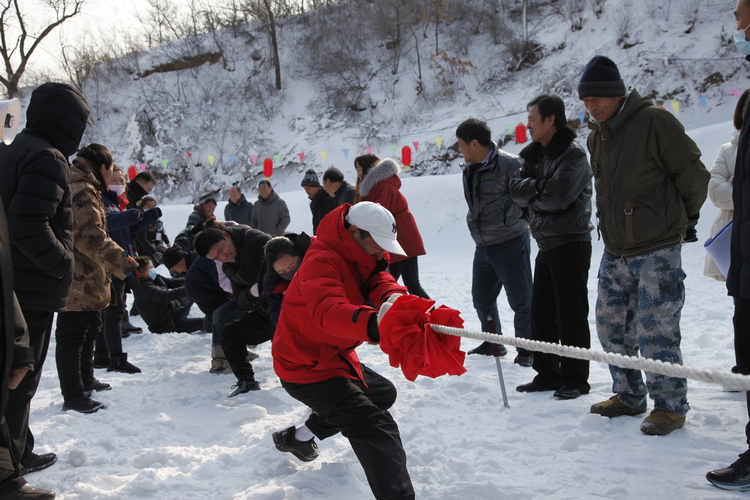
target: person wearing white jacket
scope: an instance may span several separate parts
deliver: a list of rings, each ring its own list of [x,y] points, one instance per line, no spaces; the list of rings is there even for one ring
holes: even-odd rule
[[[735,110],[733,123],[735,128],[730,142],[720,146],[717,156],[710,171],[711,176],[708,188],[708,195],[711,200],[720,210],[715,219],[711,229],[711,237],[715,236],[733,217],[733,201],[732,197],[734,172],[739,134],[743,121],[743,112],[747,98],[750,93],[750,89],[746,89],[740,97]],[[704,268],[704,275],[720,281],[727,281],[711,257],[707,253]]]

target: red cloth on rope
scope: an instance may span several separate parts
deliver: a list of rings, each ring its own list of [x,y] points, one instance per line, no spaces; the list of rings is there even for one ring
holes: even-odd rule
[[[459,311],[443,306],[428,312],[436,302],[411,295],[404,295],[396,300],[390,309],[384,316],[380,324],[380,347],[388,356],[392,367],[401,367],[404,377],[413,382],[419,374],[433,378],[446,374],[460,375],[467,371],[463,366],[466,353],[460,350],[460,337],[438,333],[433,330],[429,323],[461,328],[463,324]]]

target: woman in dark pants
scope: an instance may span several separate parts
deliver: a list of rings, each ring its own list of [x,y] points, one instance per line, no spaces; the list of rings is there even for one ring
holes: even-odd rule
[[[111,239],[107,233],[106,215],[102,195],[113,172],[113,157],[106,147],[96,144],[92,144],[80,150],[71,167],[70,185],[72,196],[71,207],[73,215],[74,255],[74,273],[73,284],[65,311],[58,314],[56,333],[56,360],[61,388],[64,399],[63,410],[72,410],[84,413],[92,413],[106,406],[90,398],[90,390],[107,390],[109,385],[96,382],[93,373],[93,353],[95,341],[102,328],[101,311],[109,304],[111,297],[109,272],[123,279],[135,269],[136,263],[128,253]]]

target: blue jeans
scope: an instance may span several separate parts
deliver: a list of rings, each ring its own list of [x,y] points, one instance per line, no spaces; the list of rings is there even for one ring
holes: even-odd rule
[[[530,262],[530,235],[526,233],[508,241],[484,247],[476,247],[473,264],[472,293],[473,304],[480,319],[482,331],[501,334],[502,330],[498,314],[497,299],[504,286],[509,304],[514,313],[514,321],[515,337],[531,339],[530,313],[532,290],[532,278]]]
[[[226,325],[243,317],[249,310],[241,308],[239,304],[234,300],[230,300],[218,308],[213,312],[212,327],[212,344],[221,344],[221,332]]]

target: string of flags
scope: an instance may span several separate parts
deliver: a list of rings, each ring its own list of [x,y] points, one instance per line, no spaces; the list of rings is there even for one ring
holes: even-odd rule
[[[512,136],[517,144],[523,144],[528,141],[527,127],[522,123],[515,125],[507,124],[507,135]],[[415,153],[419,151],[420,141],[413,141],[411,145],[405,145],[401,147],[401,162],[408,170],[412,163],[412,147]],[[279,164],[282,158],[279,153],[270,157],[264,158],[262,162],[264,176],[268,179],[272,176],[274,164]],[[129,166],[127,173],[131,181],[139,171],[145,171],[147,167],[147,162]],[[679,115],[680,107],[680,100],[674,100],[669,103],[675,115]],[[699,95],[698,103],[708,110],[708,98],[704,95]],[[581,112],[578,116],[581,126],[585,125],[587,113]],[[398,144],[390,144],[389,147],[391,156],[395,156],[398,148]],[[443,148],[443,137],[436,137],[434,140],[439,150]],[[345,148],[337,151],[341,151],[345,159],[348,161],[351,149]],[[213,166],[216,160],[216,155],[206,155],[209,165]],[[252,166],[256,166],[260,157],[259,155],[250,155]],[[741,96],[742,90],[734,89],[727,92],[738,98]],[[329,151],[324,150],[319,152],[322,161],[326,161]],[[231,166],[235,166],[237,155],[230,155],[228,159]],[[304,164],[307,155],[303,152],[297,154],[300,162]],[[166,169],[169,163],[169,159],[161,159],[162,168]],[[369,154],[373,153],[373,147],[369,146],[365,148],[365,152]],[[192,167],[192,152],[185,153],[190,157]],[[662,106],[663,109],[668,109]]]

